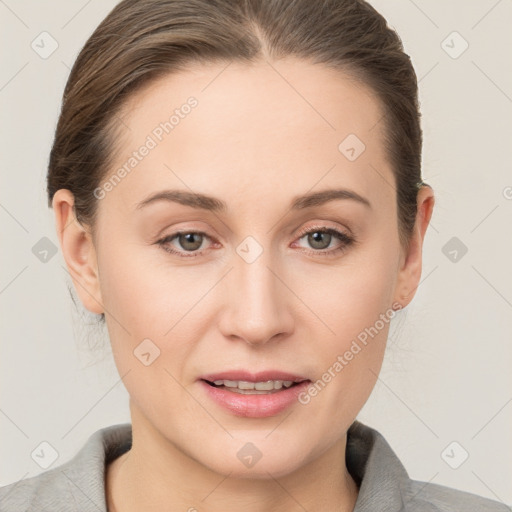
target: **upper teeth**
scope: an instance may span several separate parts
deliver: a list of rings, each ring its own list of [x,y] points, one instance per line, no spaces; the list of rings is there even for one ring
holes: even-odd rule
[[[274,389],[281,389],[283,386],[287,388],[293,384],[293,381],[272,380],[261,382],[236,381],[226,380],[217,380],[213,382],[216,385],[223,385],[227,387],[243,389],[244,390],[250,390],[252,389],[268,391]]]

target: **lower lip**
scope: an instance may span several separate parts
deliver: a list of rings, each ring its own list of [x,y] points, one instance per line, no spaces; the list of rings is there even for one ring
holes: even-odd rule
[[[281,412],[296,402],[299,394],[309,385],[310,381],[305,381],[286,389],[283,388],[276,392],[265,394],[243,394],[212,386],[205,381],[201,380],[200,383],[209,397],[215,402],[237,416],[255,418],[261,418],[273,416]]]

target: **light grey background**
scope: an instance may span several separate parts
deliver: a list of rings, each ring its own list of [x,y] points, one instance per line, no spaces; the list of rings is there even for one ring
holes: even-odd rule
[[[381,432],[398,454],[412,478],[446,485],[512,504],[512,379],[510,369],[512,358],[512,236],[512,156],[511,147],[512,75],[510,64],[512,5],[511,0],[374,0],[370,1],[397,30],[419,76],[424,135],[423,179],[433,186],[437,201],[425,244],[422,282],[412,303],[394,320],[385,361],[377,386],[358,418]],[[105,359],[87,348],[87,337],[108,343],[103,332],[88,331],[84,323],[94,318],[79,318],[66,287],[70,281],[60,250],[44,264],[33,252],[33,247],[45,236],[58,247],[52,210],[47,207],[45,189],[46,166],[64,86],[72,63],[88,37],[117,1],[109,0],[67,1],[0,0],[0,27],[3,61],[0,74],[2,185],[0,192],[1,265],[0,269],[1,345],[0,486],[44,471],[30,455],[45,440],[59,452],[52,467],[72,458],[93,431],[108,425],[129,421],[128,398],[109,352]],[[46,30],[59,44],[55,52],[44,60],[30,46]],[[445,462],[456,463],[464,448],[470,457],[456,470]],[[444,449],[455,440],[460,446],[443,456]],[[453,243],[466,245],[468,252],[463,255]],[[465,40],[470,46],[459,56]]]

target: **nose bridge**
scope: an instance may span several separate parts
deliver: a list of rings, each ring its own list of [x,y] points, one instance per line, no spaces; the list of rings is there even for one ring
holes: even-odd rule
[[[285,334],[291,330],[291,318],[286,306],[286,296],[283,292],[283,285],[276,276],[278,265],[273,264],[273,256],[270,249],[257,242],[253,237],[247,237],[236,249],[233,262],[234,267],[228,278],[228,297],[221,323],[224,335],[230,337],[234,336],[242,339],[251,344],[264,344],[278,334]]]

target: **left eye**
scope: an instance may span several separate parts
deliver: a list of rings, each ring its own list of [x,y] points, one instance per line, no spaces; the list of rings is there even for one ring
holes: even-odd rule
[[[347,249],[356,239],[338,230],[326,227],[321,228],[313,228],[300,234],[299,241],[307,237],[307,241],[315,250],[306,252],[316,255],[329,255]],[[201,255],[203,251],[198,251],[201,247],[205,238],[210,240],[210,237],[203,232],[187,231],[180,231],[167,236],[155,242],[159,245],[166,251],[172,254],[176,254],[182,257],[193,257]],[[332,241],[333,237],[337,238],[341,243],[333,249],[327,250]],[[176,239],[183,250],[177,250],[170,245]]]
[[[307,251],[310,253],[321,255],[331,255],[337,253],[337,252],[346,250],[356,240],[351,236],[350,236],[345,233],[332,228],[324,227],[316,227],[301,233],[299,240],[306,238],[308,243],[315,249],[320,251]],[[334,236],[341,242],[338,246],[330,250],[326,250],[329,246]]]

